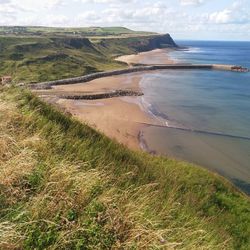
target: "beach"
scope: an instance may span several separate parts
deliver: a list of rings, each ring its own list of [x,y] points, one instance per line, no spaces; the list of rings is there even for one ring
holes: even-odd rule
[[[135,64],[174,64],[177,62],[168,56],[168,55],[169,52],[174,50],[172,49],[156,49],[151,51],[146,52],[142,52],[137,54],[127,55],[121,56],[115,59],[115,60],[127,63],[128,65]]]
[[[89,95],[110,92],[117,90],[126,90],[138,92],[141,92],[140,83],[143,73],[137,72],[139,73],[133,73],[102,78],[93,80],[86,83],[80,83],[54,86],[48,90],[35,90],[34,92],[40,96],[45,100],[58,106],[82,122],[96,129],[109,137],[130,148],[136,150],[141,150],[140,139],[140,134],[142,129],[150,125],[164,125],[164,122],[152,116],[144,105],[143,97],[139,96],[131,96],[107,98],[94,100],[76,100],[61,98],[61,96],[70,95]],[[160,49],[117,58],[117,60],[125,62],[129,64],[134,63],[150,63],[154,57],[154,63],[165,64],[171,64],[175,62],[167,56],[169,49]]]
[[[73,100],[59,99],[57,103],[64,108],[74,116],[81,121],[100,131],[109,137],[135,150],[140,150],[140,147],[138,137],[141,130],[145,125],[143,124],[155,124],[156,121],[145,111],[140,97],[117,97],[113,98],[109,98],[97,100]],[[109,77],[92,81],[87,84],[76,84],[72,85],[56,86],[54,90],[74,93],[73,92],[95,93],[101,91],[111,91],[117,89],[128,89],[136,91],[140,90],[139,85],[141,77],[137,74],[133,74],[131,75],[126,75]]]
[[[57,102],[68,111],[75,117],[84,123],[89,125],[94,128],[103,133],[109,137],[125,145],[134,150],[139,150],[140,148],[138,141],[139,131],[144,127],[143,123],[154,123],[150,116],[143,112],[141,108],[135,103],[129,102],[132,100],[125,100],[122,98],[109,98],[111,99],[95,100],[91,101],[75,100],[65,100],[61,99]]]
[[[142,150],[201,165],[228,178],[249,193],[249,155],[247,150],[250,141],[244,139],[247,134],[237,135],[234,124],[239,119],[230,119],[226,121],[227,126],[223,126],[223,130],[216,133],[223,123],[227,109],[220,116],[220,108],[224,107],[221,102],[225,97],[218,99],[212,94],[224,73],[225,77],[230,73],[232,79],[240,77],[236,74],[231,72],[209,71],[187,71],[183,70],[175,71],[168,70],[167,74],[162,71],[150,72],[137,72],[100,78],[88,82],[54,86],[48,90],[33,90],[48,102],[55,104],[80,121],[94,128],[120,143],[134,150]],[[153,64],[173,63],[168,54],[170,50],[163,49],[145,52],[134,55],[124,56],[118,59],[129,64],[136,63]],[[143,92],[145,96],[123,96],[95,99],[96,94],[111,93],[118,90],[125,91]],[[73,99],[73,96],[89,95],[94,100]],[[211,76],[214,81],[214,89],[210,81]],[[224,89],[215,92],[223,95]],[[204,81],[208,81],[205,85],[200,85]],[[227,83],[225,90],[229,88],[229,83]],[[244,132],[243,128],[237,131]],[[226,102],[225,107],[230,106]],[[207,92],[208,87],[211,91]]]
[[[94,100],[71,100],[57,97],[61,95],[71,95],[84,93],[85,94],[90,94],[102,92],[113,91],[117,89],[139,91],[140,89],[139,83],[141,79],[140,73],[135,73],[133,74],[123,75],[110,77],[94,80],[84,84],[76,84],[56,86],[51,90],[36,91],[37,94],[47,101],[55,104],[82,122],[94,128],[120,143],[127,146],[132,149],[137,150],[141,150],[139,138],[140,131],[149,124],[161,124],[159,120],[156,120],[148,113],[143,105],[142,97],[132,96],[134,97],[119,97]]]

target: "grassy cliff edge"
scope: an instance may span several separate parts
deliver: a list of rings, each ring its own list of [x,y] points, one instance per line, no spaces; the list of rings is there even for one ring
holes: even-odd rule
[[[161,35],[142,35],[136,33],[128,37],[119,36],[111,37],[94,37],[88,38],[84,36],[73,35],[69,36],[68,34],[61,31],[60,36],[56,33],[41,34],[37,36],[24,32],[16,35],[8,34],[1,36],[1,26],[0,28],[0,56],[1,60],[0,67],[0,75],[11,75],[14,82],[24,82],[24,83],[48,81],[85,75],[91,73],[116,69],[126,68],[127,64],[119,62],[114,60],[115,57],[126,54],[133,54],[139,52],[146,51],[158,48],[169,47],[176,47],[175,43],[169,34]]]
[[[160,157],[154,157],[147,154],[134,152],[111,140],[102,134],[66,115],[35,97],[29,91],[13,88],[2,88],[0,92],[0,237],[0,249],[249,249],[250,221],[249,198],[241,193],[222,177],[191,164]]]

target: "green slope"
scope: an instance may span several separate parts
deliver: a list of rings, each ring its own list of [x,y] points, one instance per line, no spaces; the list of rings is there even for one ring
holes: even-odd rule
[[[242,194],[221,177],[187,163],[130,151],[87,126],[65,115],[23,90],[13,88],[11,89],[1,89],[0,100],[0,235],[0,249],[214,249],[249,249],[250,219],[250,206],[249,198]]]
[[[3,37],[0,40],[0,54],[1,58],[0,71],[0,75],[11,75],[15,81],[22,81],[26,82],[35,81],[42,81],[82,75],[101,70],[107,70],[111,68],[118,68],[124,66],[118,62],[112,61],[109,57],[104,55],[89,43],[89,40],[84,38],[75,39],[57,38],[49,38],[41,37],[37,38]],[[74,39],[74,43],[70,41]]]
[[[55,36],[40,36],[36,37],[28,36],[23,37],[21,36],[8,36],[0,37],[0,75],[11,75],[15,82],[38,82],[65,78],[84,75],[89,73],[127,67],[127,65],[114,60],[114,57],[123,54],[130,54],[138,52],[166,46],[176,46],[169,35],[140,36],[120,38],[94,38],[90,40],[82,37],[68,37],[65,35],[61,37]]]
[[[0,249],[250,249],[250,207],[249,197],[241,193],[223,178],[191,164],[160,157],[154,157],[147,154],[133,152],[109,139],[102,134],[64,114],[25,91],[17,88],[0,88]],[[123,28],[89,28],[85,30],[36,27],[12,28],[6,36],[6,28],[0,27],[0,47],[0,75],[12,75],[16,82],[24,82],[52,80],[127,66],[112,60],[115,56],[175,45],[170,35],[139,34]]]

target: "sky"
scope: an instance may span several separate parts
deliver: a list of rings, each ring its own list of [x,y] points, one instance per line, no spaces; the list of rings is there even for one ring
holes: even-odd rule
[[[170,33],[174,39],[211,40],[237,40],[250,41],[250,0],[0,0],[0,25],[23,25],[65,27],[109,26],[124,26],[135,30],[152,31],[162,33]]]

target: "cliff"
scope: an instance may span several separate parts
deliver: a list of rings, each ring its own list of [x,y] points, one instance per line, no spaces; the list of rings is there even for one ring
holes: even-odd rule
[[[168,48],[168,47],[172,48],[174,47],[178,47],[170,35],[171,34],[166,34],[162,35],[152,36],[147,39],[142,39],[138,41],[139,42],[133,45],[133,47],[137,49],[140,52],[156,49],[164,48]]]
[[[90,41],[89,39],[85,38],[73,38],[64,37],[60,38],[51,38],[52,41],[58,46],[64,46],[70,48],[81,49],[86,47],[88,48],[92,48],[93,50],[93,45]]]
[[[35,36],[12,35],[0,37],[0,55],[2,62],[2,66],[0,69],[0,75],[11,75],[14,82],[40,82],[80,76],[96,72],[105,71],[115,69],[120,69],[127,66],[112,59],[120,55],[131,54],[160,48],[171,47],[178,47],[169,34],[162,35],[150,34],[139,34],[135,33],[122,35],[104,36],[88,37],[90,36],[70,35],[67,32],[58,34]]]

